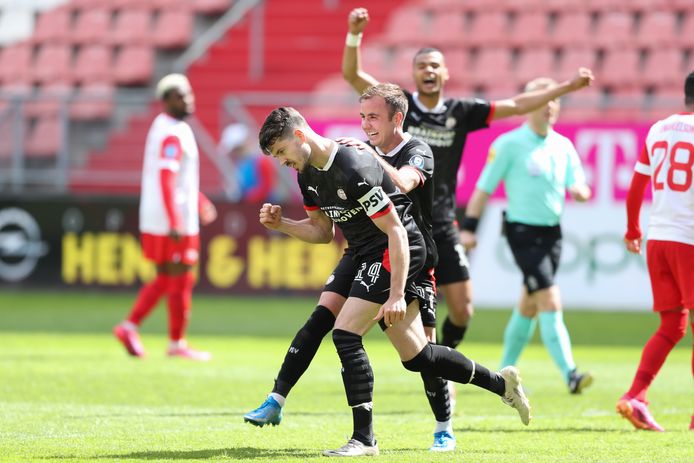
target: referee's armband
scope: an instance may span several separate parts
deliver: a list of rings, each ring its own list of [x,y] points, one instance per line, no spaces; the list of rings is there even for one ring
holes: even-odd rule
[[[479,223],[479,218],[470,217],[466,216],[463,220],[461,227],[461,230],[470,231],[468,232],[476,233]]]

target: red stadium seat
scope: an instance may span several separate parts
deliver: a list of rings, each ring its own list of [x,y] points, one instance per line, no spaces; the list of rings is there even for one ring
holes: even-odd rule
[[[470,62],[467,50],[458,48],[456,49],[446,50],[444,55],[446,65],[449,70],[450,78],[447,87],[451,86],[459,88],[468,88],[471,81],[471,78],[469,74],[470,68]]]
[[[31,85],[33,53],[33,47],[25,43],[20,44],[12,45],[2,49],[2,54],[0,54],[0,80],[4,86],[11,85]]]
[[[192,2],[192,3],[195,10],[201,13],[206,14],[221,14],[225,12],[230,9],[233,3],[233,0],[196,0]]]
[[[109,32],[111,28],[111,18],[112,14],[110,10],[103,9],[85,9],[81,10],[77,18],[75,26],[72,32],[72,37],[75,42],[92,45],[95,44],[107,43],[109,40]]]
[[[475,16],[470,28],[467,41],[467,45],[482,47],[494,47],[500,45],[506,45],[508,41],[509,31],[509,23],[506,13],[492,12],[490,13],[480,13]]]
[[[120,84],[127,85],[147,85],[153,74],[154,68],[154,51],[152,47],[134,45],[136,46],[127,47],[121,50],[116,59],[114,70],[115,81]]]
[[[73,70],[74,74],[74,80],[83,84],[97,82],[101,83],[112,82],[114,78],[113,73],[113,65],[112,50],[110,46],[97,44],[83,47],[77,56],[75,66]]]
[[[582,48],[566,48],[563,53],[559,61],[558,71],[557,73],[561,79],[565,79],[575,74],[579,67],[586,67],[595,71],[596,63],[596,55],[594,49]]]
[[[450,12],[442,11],[438,11],[432,17],[429,36],[425,42],[434,44],[441,47],[466,45],[468,41],[468,35],[465,15],[461,12],[455,10]]]
[[[684,57],[681,50],[672,48],[665,48],[651,51],[646,60],[642,81],[646,84],[662,89],[675,89],[681,87],[685,73],[690,71],[684,69]]]
[[[537,77],[550,77],[559,80],[555,77],[556,73],[556,68],[554,60],[554,55],[552,50],[544,48],[531,48],[522,52],[517,65],[512,74],[515,81],[520,85],[524,85],[529,81]]]
[[[71,45],[59,44],[44,44],[39,50],[33,65],[33,78],[35,82],[42,83],[54,83],[59,82],[66,83],[71,81],[72,49]]]
[[[25,154],[29,157],[54,157],[59,151],[61,147],[62,137],[62,130],[60,118],[53,116],[49,116],[38,119],[29,133],[27,140]]]
[[[122,45],[139,45],[151,43],[152,37],[150,32],[151,26],[151,11],[143,9],[127,9],[122,11],[116,18],[115,23],[110,38],[113,44]]]
[[[487,89],[497,87],[501,84],[508,84],[509,78],[511,74],[511,55],[509,50],[505,48],[486,48],[481,50],[471,70],[471,83],[475,86],[481,87]]]
[[[518,15],[513,25],[511,37],[511,45],[520,47],[535,46],[546,44],[549,33],[549,23],[547,14],[544,12],[532,12]]]
[[[609,12],[602,15],[599,20],[594,34],[592,34],[593,44],[600,47],[619,49],[625,47],[632,46],[635,38],[634,19],[632,13],[620,12]]]
[[[591,43],[591,16],[585,11],[576,11],[569,13],[563,13],[559,15],[551,33],[551,39],[552,43],[562,47],[572,48],[586,46]]]
[[[676,32],[676,15],[672,12],[657,11],[646,14],[641,20],[636,43],[641,46],[652,49],[657,49],[671,46],[676,43],[677,39]]]
[[[635,49],[614,49],[607,54],[599,73],[600,83],[609,86],[618,86],[622,88],[626,88],[634,86],[639,81],[639,77],[641,72],[639,51]]]
[[[32,38],[35,43],[43,43],[68,42],[71,32],[71,11],[67,8],[61,7],[41,13],[38,17]]]
[[[694,37],[694,10],[690,10],[686,15],[682,23],[681,28],[677,36],[677,41],[681,47],[691,47],[692,43],[692,37]]]
[[[27,100],[25,107],[25,115],[29,117],[57,117],[61,111],[62,107],[66,104],[72,93],[73,87],[67,84],[58,82],[59,83],[48,83],[40,88],[36,96]]]
[[[427,18],[423,9],[415,4],[411,6],[403,6],[392,13],[388,20],[385,34],[383,38],[385,42],[389,44],[404,45],[415,44],[420,45],[428,42],[429,38]]]
[[[74,98],[70,108],[70,115],[72,119],[79,120],[84,120],[107,119],[112,114],[113,110],[115,90],[112,85],[100,83],[94,83],[82,87]]]
[[[193,33],[193,15],[189,12],[177,10],[163,11],[159,17],[154,32],[154,44],[160,48],[169,49],[181,48],[185,47],[190,43]]]

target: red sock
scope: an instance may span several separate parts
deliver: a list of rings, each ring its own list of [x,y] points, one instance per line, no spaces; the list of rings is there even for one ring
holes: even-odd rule
[[[155,279],[143,286],[139,292],[127,320],[138,326],[150,313],[156,305],[161,297],[166,291],[169,284],[168,275],[162,274],[158,274]]]
[[[184,337],[186,327],[189,319],[192,299],[192,292],[195,281],[194,273],[189,271],[182,274],[168,277],[170,280],[168,294],[169,326],[170,340],[177,341]]]
[[[660,312],[661,323],[657,331],[649,340],[646,344],[643,350],[641,360],[631,387],[626,395],[633,398],[646,402],[646,394],[650,385],[661,368],[670,352],[680,339],[685,336],[688,316],[686,309]]]

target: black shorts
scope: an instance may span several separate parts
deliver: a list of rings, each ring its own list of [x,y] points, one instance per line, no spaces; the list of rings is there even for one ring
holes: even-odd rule
[[[433,268],[424,268],[420,273],[415,280],[415,284],[419,301],[420,314],[424,326],[429,327],[436,327],[436,307],[437,301],[436,282]]]
[[[553,286],[561,255],[562,237],[560,226],[536,226],[513,222],[506,222],[506,232],[507,240],[516,263],[523,273],[523,283],[526,287],[528,294]]]
[[[363,257],[358,256],[348,248],[324,286],[323,291],[335,292],[346,298],[355,297],[379,304],[385,303],[388,299],[390,291],[390,262],[387,249],[382,255]],[[419,246],[410,244],[410,266],[405,291],[405,300],[408,305],[417,298],[417,290],[414,283],[415,277],[419,274],[426,256],[423,245]]]
[[[435,268],[435,275],[436,281],[439,285],[443,285],[470,280],[469,267],[469,263],[464,248],[460,242],[457,234],[445,233],[446,234],[435,235],[434,239],[437,247],[439,259],[438,263]]]

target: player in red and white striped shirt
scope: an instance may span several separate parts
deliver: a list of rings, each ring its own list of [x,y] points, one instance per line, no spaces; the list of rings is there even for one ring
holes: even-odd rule
[[[627,199],[628,226],[625,241],[627,249],[634,253],[641,253],[642,234],[639,225],[639,217],[644,191],[649,179],[652,181],[653,202],[648,229],[647,260],[654,301],[653,310],[659,313],[661,321],[659,328],[644,347],[641,360],[631,387],[617,404],[617,411],[637,428],[659,431],[665,430],[652,417],[647,407],[646,392],[672,349],[686,334],[688,318],[694,331],[694,229],[694,71],[685,80],[685,98],[686,112],[672,115],[655,123],[649,131],[644,148],[636,165]],[[694,414],[689,428],[694,430]],[[692,373],[694,376],[694,355],[692,361]]]
[[[131,355],[141,357],[146,354],[138,335],[137,328],[165,293],[168,297],[170,345],[166,354],[197,360],[209,360],[211,354],[190,349],[184,337],[190,311],[192,292],[195,280],[192,268],[198,261],[199,249],[199,221],[204,225],[216,219],[216,210],[212,204],[199,190],[199,162],[197,145],[191,127],[183,120],[194,111],[194,95],[188,79],[182,74],[169,74],[158,83],[156,95],[163,103],[164,111],[155,118],[147,136],[144,158],[139,219],[142,246],[145,257],[157,265],[157,277],[142,288],[127,319],[114,328],[114,333]]]

